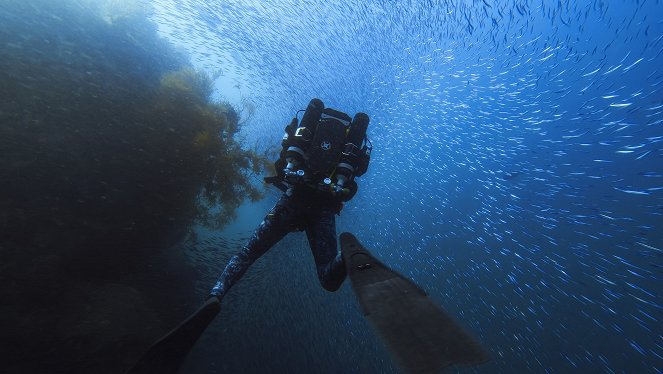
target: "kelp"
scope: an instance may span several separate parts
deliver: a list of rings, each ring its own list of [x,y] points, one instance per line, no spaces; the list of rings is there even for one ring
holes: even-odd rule
[[[234,108],[226,103],[209,101],[212,92],[211,81],[207,76],[188,68],[168,73],[162,77],[160,86],[155,93],[153,99],[147,106],[147,117],[157,112],[162,117],[168,119],[164,130],[153,134],[152,142],[147,143],[146,153],[151,154],[163,153],[163,148],[166,144],[169,150],[160,156],[159,162],[169,165],[181,175],[187,174],[186,180],[178,176],[168,181],[170,184],[181,182],[179,190],[183,191],[189,188],[196,188],[184,196],[187,204],[180,204],[192,210],[190,213],[198,222],[211,227],[220,227],[233,218],[235,210],[244,199],[248,198],[254,200],[261,196],[260,192],[251,182],[251,176],[261,172],[266,164],[266,160],[254,151],[243,149],[235,139],[239,130],[239,118]],[[192,199],[193,194],[198,194],[198,199]]]
[[[138,25],[128,22],[80,21],[81,13],[44,2],[35,16],[28,13],[36,8],[32,0],[32,8],[18,5],[17,17],[30,17],[2,27],[2,37],[10,47],[2,51],[0,78],[2,86],[0,109],[2,124],[0,131],[3,156],[0,166],[8,182],[4,185],[3,216],[16,226],[30,226],[30,219],[39,216],[46,220],[60,221],[54,226],[86,226],[91,229],[121,230],[119,234],[138,247],[149,245],[126,233],[148,230],[157,238],[160,231],[171,232],[173,225],[183,227],[197,219],[201,223],[218,227],[233,217],[234,210],[244,198],[257,199],[261,194],[251,182],[251,174],[259,173],[266,162],[256,152],[243,149],[236,139],[240,120],[232,105],[212,101],[212,80],[204,74],[195,71],[163,41],[157,38],[153,26],[144,21]]]
[[[0,258],[0,297],[7,301],[0,310],[2,337],[11,343],[1,354],[5,372],[59,372],[60,366],[81,372],[119,372],[157,334],[162,322],[166,327],[182,315],[167,312],[169,303],[183,305],[195,276],[172,246],[182,240],[194,222],[217,228],[230,221],[243,200],[262,196],[254,181],[267,163],[256,151],[244,149],[238,139],[241,118],[231,104],[212,101],[212,78],[192,68],[185,57],[157,35],[156,29],[143,11],[109,16],[109,8],[82,1],[8,0],[0,7],[0,122]]]

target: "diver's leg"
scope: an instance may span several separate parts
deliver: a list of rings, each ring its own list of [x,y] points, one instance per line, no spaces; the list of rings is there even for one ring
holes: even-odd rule
[[[209,297],[217,297],[220,301],[232,286],[239,280],[253,262],[254,262],[288,233],[292,230],[296,217],[294,204],[289,197],[283,195],[273,208],[269,212],[250,238],[246,246],[241,249],[239,253],[232,257],[210,292]]]
[[[341,285],[346,277],[346,269],[341,255],[337,248],[337,243],[335,221],[335,213],[330,209],[323,208],[306,227],[306,231],[308,240],[315,260],[317,272],[321,284],[327,291],[336,291]]]

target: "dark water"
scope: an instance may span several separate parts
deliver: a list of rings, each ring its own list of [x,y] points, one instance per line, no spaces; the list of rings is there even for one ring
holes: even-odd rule
[[[368,132],[375,147],[368,173],[359,180],[360,191],[337,220],[338,231],[352,231],[385,262],[413,279],[479,337],[492,353],[492,362],[476,368],[458,368],[462,372],[496,372],[659,373],[663,371],[663,259],[663,4],[659,1],[421,1],[331,2],[155,1],[147,14],[167,41],[190,54],[194,67],[218,75],[216,95],[235,103],[252,102],[257,110],[242,132],[243,145],[263,149],[279,144],[283,125],[313,97],[320,97],[327,105],[351,113],[362,111],[372,116]],[[362,373],[398,372],[389,357],[367,326],[347,285],[332,295],[317,285],[312,259],[302,234],[290,235],[259,261],[224,301],[222,312],[190,356],[183,373],[279,373],[283,372]],[[168,279],[201,299],[226,261],[249,234],[278,195],[270,191],[264,200],[240,207],[239,222],[224,231],[197,228],[198,242],[181,245],[183,260],[165,262],[188,269]],[[164,317],[151,334],[142,332],[137,322],[114,339],[121,343],[135,334],[155,335],[172,321]],[[107,321],[127,311],[95,302],[93,312],[108,311]],[[127,350],[115,349],[126,363],[142,349],[140,341]],[[132,288],[160,275],[148,272],[127,282]],[[111,2],[106,14],[122,14],[123,2]],[[176,314],[183,315],[196,305],[180,302]],[[165,309],[150,307],[143,315],[161,316]]]

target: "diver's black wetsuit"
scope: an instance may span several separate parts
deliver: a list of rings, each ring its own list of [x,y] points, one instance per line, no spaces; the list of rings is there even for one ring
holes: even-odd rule
[[[294,186],[291,194],[284,194],[270,211],[258,227],[246,245],[238,254],[232,257],[210,293],[210,297],[217,297],[221,300],[228,291],[242,276],[253,262],[254,262],[288,233],[297,230],[305,230],[315,260],[318,276],[321,284],[327,291],[336,291],[342,284],[346,276],[345,268],[341,255],[337,250],[337,243],[335,223],[335,214],[339,211],[340,201],[328,193],[322,192],[303,185]]]

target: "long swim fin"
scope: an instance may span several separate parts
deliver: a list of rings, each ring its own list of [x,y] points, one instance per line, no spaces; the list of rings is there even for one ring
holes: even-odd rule
[[[191,349],[207,327],[220,311],[220,302],[215,296],[206,301],[201,307],[178,326],[163,337],[154,344],[148,350],[139,360],[126,374],[176,374]]]
[[[391,352],[398,364],[408,373],[438,373],[445,367],[456,364],[470,365],[483,363],[489,360],[488,352],[443,309],[433,303],[426,293],[410,280],[382,264],[369,253],[352,234],[346,232],[340,235],[341,250],[349,277],[363,313]]]

